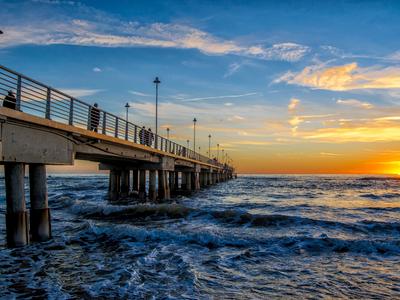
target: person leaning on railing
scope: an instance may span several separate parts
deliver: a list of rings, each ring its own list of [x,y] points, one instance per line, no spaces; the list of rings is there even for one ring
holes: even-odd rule
[[[95,104],[91,107],[90,108],[90,130],[93,131],[97,132],[98,130],[99,123],[100,117],[100,110],[98,109],[98,105],[97,103],[93,103]]]
[[[4,107],[16,110],[16,98],[13,92],[10,90],[9,92],[8,90],[8,95],[4,97],[3,103],[3,107]]]

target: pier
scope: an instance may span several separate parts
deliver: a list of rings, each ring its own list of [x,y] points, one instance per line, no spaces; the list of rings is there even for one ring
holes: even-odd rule
[[[187,194],[215,184],[229,180],[236,176],[234,168],[203,155],[159,135],[149,132],[141,127],[106,111],[98,109],[96,129],[92,129],[93,106],[40,82],[0,65],[0,98],[4,99],[10,90],[15,93],[15,108],[0,107],[0,163],[4,165],[6,196],[6,213],[7,245],[12,248],[26,245],[33,241],[45,241],[51,238],[51,215],[47,197],[46,165],[73,165],[75,159],[91,161],[99,163],[99,170],[109,170],[109,181],[108,194],[109,200],[117,202],[121,199],[136,198],[140,201],[161,202],[179,194]],[[25,173],[27,167],[29,174],[30,211],[27,211],[25,197]]]

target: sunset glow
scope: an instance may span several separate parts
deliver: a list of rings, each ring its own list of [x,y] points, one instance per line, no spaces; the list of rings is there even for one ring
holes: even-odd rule
[[[170,129],[170,139],[185,145],[187,140],[192,140],[192,118],[197,117],[197,144],[204,155],[208,155],[208,134],[212,135],[211,157],[222,156],[222,149],[232,158],[239,173],[333,173],[400,174],[400,54],[397,39],[398,7],[389,8],[376,2],[365,6],[354,3],[309,3],[307,10],[292,3],[274,5],[266,3],[256,10],[244,4],[229,4],[229,14],[223,4],[217,5],[198,4],[196,8],[187,12],[183,3],[161,4],[160,10],[142,10],[142,4],[132,4],[130,10],[119,9],[122,3],[115,4],[100,2],[93,6],[72,1],[38,1],[4,2],[0,13],[4,34],[0,36],[0,52],[1,64],[20,71],[89,102],[98,102],[101,108],[123,116],[125,102],[130,104],[129,119],[141,126],[154,127],[155,98],[152,78],[157,75],[161,78],[159,112],[161,133],[166,135],[166,128]],[[52,168],[53,171],[97,171],[96,165],[78,162],[74,168]],[[374,18],[389,24],[383,29]],[[378,15],[373,18],[370,11],[376,11]],[[217,142],[221,150],[217,154]],[[325,23],[321,29],[320,19]],[[155,12],[164,11],[159,16]],[[344,34],[353,38],[343,38]]]

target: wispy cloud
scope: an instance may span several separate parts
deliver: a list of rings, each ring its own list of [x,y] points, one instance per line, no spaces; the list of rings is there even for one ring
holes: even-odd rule
[[[227,71],[226,72],[223,77],[226,78],[231,76],[236,73],[240,69],[242,65],[239,63],[235,63],[237,62],[230,64]]]
[[[65,15],[55,16],[46,20],[38,19],[33,21],[31,15],[29,24],[20,21],[25,18],[21,14],[18,21],[8,18],[2,29],[5,33],[0,44],[1,48],[30,44],[39,45],[50,45],[59,44],[104,47],[156,47],[165,48],[196,49],[208,55],[224,55],[228,54],[267,60],[297,61],[310,52],[310,47],[290,42],[286,42],[270,45],[249,45],[233,40],[222,39],[212,34],[185,24],[171,23],[161,23],[141,24],[137,22],[126,22],[114,18],[101,12],[95,11],[89,20],[85,17],[73,19]],[[232,72],[239,66],[232,66]],[[96,17],[97,12],[101,17]],[[1,17],[5,13],[0,13]]]
[[[134,91],[132,90],[128,92],[136,96],[147,97],[152,97],[155,95],[152,95],[144,93],[138,91]]]
[[[309,66],[297,73],[291,72],[289,71],[273,82],[277,83],[282,82],[310,87],[314,89],[320,89],[336,91],[343,91],[359,89],[389,89],[400,88],[400,67],[388,67],[376,66],[361,68],[354,61],[353,63],[336,66],[327,66],[324,64]]]
[[[183,102],[192,102],[208,100],[214,100],[232,98],[238,98],[256,95],[260,95],[259,94],[258,92],[253,92],[249,93],[239,94],[229,95],[213,96],[205,97],[189,98],[180,100]],[[229,104],[228,106],[230,106]]]
[[[290,102],[288,106],[288,109],[290,113],[294,112],[300,103],[300,100],[296,98],[291,98]]]
[[[93,70],[93,72],[102,72],[102,69],[98,67],[94,67]]]
[[[80,97],[90,96],[102,91],[104,90],[100,89],[71,89],[61,88],[58,90],[60,90],[69,95],[75,97],[79,98]]]
[[[372,109],[374,107],[371,103],[365,102],[355,99],[340,99],[335,102],[339,104],[355,107],[358,108],[368,109]]]

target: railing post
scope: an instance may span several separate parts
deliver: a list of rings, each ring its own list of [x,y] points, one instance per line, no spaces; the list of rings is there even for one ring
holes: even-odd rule
[[[158,135],[155,135],[155,147],[154,145],[155,149],[158,149]]]
[[[107,116],[106,112],[103,111],[103,117],[102,130],[102,134],[106,135],[106,122]]]
[[[134,143],[137,143],[137,127],[138,126],[134,125]]]
[[[72,98],[71,97],[70,102],[69,118],[69,125],[73,125],[73,117],[74,103],[74,99]]]
[[[16,110],[20,111],[21,109],[21,96],[22,82],[21,75],[18,75],[17,84],[16,101]]]
[[[125,136],[125,140],[128,140],[128,124],[130,124],[126,121]]]
[[[119,119],[117,116],[116,118],[115,127],[116,125],[115,130],[115,137],[118,138],[118,130],[119,124],[118,123]]]
[[[45,118],[48,119],[50,119],[50,106],[51,92],[50,88],[47,88],[46,106]]]

